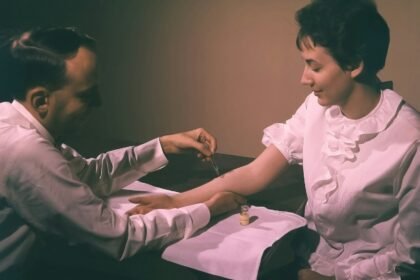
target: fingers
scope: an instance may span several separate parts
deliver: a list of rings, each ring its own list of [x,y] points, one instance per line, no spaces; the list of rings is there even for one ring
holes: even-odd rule
[[[206,201],[204,203],[206,204],[210,211],[211,216],[215,216],[232,210],[237,209],[242,205],[246,203],[246,199],[243,197],[234,193],[230,192],[220,192],[215,194]]]
[[[126,212],[126,213],[128,216],[137,215],[141,214],[142,215],[146,214],[153,210],[155,210],[146,206],[143,206],[139,205],[135,207],[134,207]]]
[[[216,152],[217,148],[217,142],[216,138],[204,129],[203,128],[199,128],[195,130],[198,135],[196,139],[198,140],[198,142],[204,143],[208,148],[210,150],[211,154],[214,154]]]
[[[140,204],[141,203],[146,203],[147,201],[147,197],[143,196],[138,196],[134,197],[130,197],[128,200],[130,201],[128,202]]]
[[[149,207],[146,205],[137,205],[126,212],[126,213],[128,216],[140,214],[145,214],[149,212],[154,209]],[[135,197],[128,198],[129,202],[139,204],[147,204],[148,202],[148,197],[144,196],[139,196]]]
[[[202,128],[197,128],[197,129],[175,134],[167,135],[160,137],[160,143],[165,154],[178,154],[190,151],[192,149],[198,151],[200,156],[205,159],[211,157],[215,152],[217,148],[217,139],[208,132]]]
[[[208,144],[201,139],[198,140],[194,139],[190,139],[190,146],[194,149],[198,151],[197,157],[202,158],[210,157],[213,154]]]
[[[198,142],[197,143],[198,146],[196,148],[200,153],[196,154],[198,155],[196,156],[204,161],[209,161],[211,156],[214,154],[217,148],[217,139],[205,130],[201,128],[200,128],[193,130],[194,135],[195,133],[194,140]]]

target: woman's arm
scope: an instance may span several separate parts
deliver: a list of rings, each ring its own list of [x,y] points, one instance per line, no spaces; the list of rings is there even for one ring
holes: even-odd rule
[[[288,163],[282,154],[273,146],[269,146],[253,161],[249,164],[231,171],[201,186],[180,194],[175,195],[174,199],[177,207],[193,204],[199,202],[205,201],[215,193],[225,191],[230,191],[245,196],[253,194],[262,190],[288,167]]]
[[[130,199],[131,202],[141,204],[130,210],[128,214],[146,213],[154,209],[165,208],[176,208],[201,202],[208,200],[211,196],[218,192],[227,191],[233,192],[245,196],[259,192],[263,189],[278,176],[287,169],[289,165],[287,160],[283,155],[274,145],[270,145],[253,161],[249,164],[227,173],[205,184],[190,190],[173,196],[159,195],[151,195],[141,196]]]

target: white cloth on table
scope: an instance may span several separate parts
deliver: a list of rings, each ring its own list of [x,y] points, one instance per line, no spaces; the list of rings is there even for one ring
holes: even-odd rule
[[[169,261],[215,275],[231,279],[240,279],[245,280],[257,279],[263,253],[286,234],[293,230],[306,225],[306,220],[298,215],[288,212],[277,211],[261,207],[251,206],[249,210],[250,224],[245,226],[240,225],[239,213],[232,213],[221,217],[204,228],[189,238],[181,240],[170,245],[163,251],[162,258]],[[144,193],[165,193],[170,195],[176,193],[171,191],[152,186],[141,182],[134,182],[108,199],[109,205],[117,212],[123,213],[135,205],[128,201],[128,197]]]
[[[249,210],[251,218],[251,223],[245,226],[240,225],[240,214],[236,213],[229,216],[191,237],[175,243],[167,247],[163,253],[162,257],[167,260],[202,271],[230,279],[241,279],[246,280],[257,279],[263,253],[277,241],[291,231],[306,225],[305,219],[293,213],[271,210],[264,207],[251,206]],[[252,217],[255,217],[254,222]]]

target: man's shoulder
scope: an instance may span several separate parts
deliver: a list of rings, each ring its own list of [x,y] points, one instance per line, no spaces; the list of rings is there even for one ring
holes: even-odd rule
[[[9,125],[0,124],[0,158],[7,160],[27,160],[34,157],[41,158],[46,155],[47,152],[57,150],[48,140],[44,138],[33,128],[29,128],[25,127],[15,124],[7,124]]]

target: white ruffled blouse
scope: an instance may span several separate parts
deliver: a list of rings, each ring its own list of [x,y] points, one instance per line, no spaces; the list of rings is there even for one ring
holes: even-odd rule
[[[310,94],[291,119],[284,124],[279,123],[271,125],[264,130],[263,142],[266,146],[275,145],[291,164],[303,164],[306,189],[308,200],[305,210],[309,228],[319,233],[320,241],[308,260],[312,269],[324,275],[335,275],[336,279],[400,279],[400,275],[420,268],[420,156],[419,152],[420,132],[420,117],[417,111],[405,103],[398,94],[390,90],[386,90],[381,93],[381,98],[376,108],[363,118],[354,120],[345,117],[338,106],[325,107],[319,106],[316,95]]]

